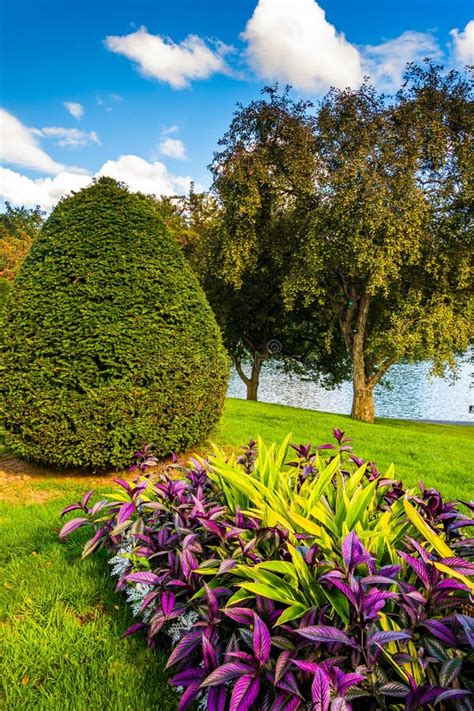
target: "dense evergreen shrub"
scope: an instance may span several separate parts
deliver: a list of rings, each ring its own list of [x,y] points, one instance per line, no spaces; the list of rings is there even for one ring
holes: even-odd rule
[[[0,315],[1,315],[6,304],[7,298],[10,292],[11,287],[11,283],[6,279],[0,277]]]
[[[131,193],[111,178],[102,178],[91,186],[61,201],[49,217],[16,279],[0,343],[0,391],[7,446],[22,458],[59,466],[118,467],[129,461],[137,446],[150,441],[158,452],[182,451],[206,437],[221,414],[227,381],[228,366],[218,327],[204,295],[175,241],[171,240],[149,197]]]

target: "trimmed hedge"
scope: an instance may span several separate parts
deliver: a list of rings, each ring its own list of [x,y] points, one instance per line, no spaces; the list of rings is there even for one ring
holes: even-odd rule
[[[16,280],[5,318],[0,347],[0,392],[7,447],[25,459],[57,466],[120,467],[128,463],[135,449],[149,441],[160,454],[186,450],[206,437],[221,415],[227,385],[228,361],[214,316],[178,245],[171,240],[149,197],[132,193],[111,178],[102,178],[89,187],[61,201],[49,217],[25,261]]]
[[[7,299],[9,295],[11,288],[11,282],[4,278],[0,278],[0,317],[6,305]]]

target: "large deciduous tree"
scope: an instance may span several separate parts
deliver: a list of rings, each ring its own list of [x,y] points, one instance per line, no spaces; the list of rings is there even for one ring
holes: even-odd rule
[[[316,197],[311,196],[312,229],[299,234],[300,257],[292,262],[292,273],[285,285],[289,305],[302,298],[326,313],[333,333],[341,333],[353,368],[353,417],[370,422],[374,420],[374,387],[396,361],[430,359],[437,375],[455,367],[455,354],[465,351],[472,339],[473,173],[473,116],[472,85],[463,73],[447,72],[429,62],[422,67],[408,66],[403,88],[392,99],[380,95],[367,83],[357,90],[332,90],[320,104],[315,131],[317,162],[315,172]]]
[[[262,364],[272,358],[290,369],[301,369],[324,376],[332,383],[342,379],[346,372],[336,357],[341,351],[339,334],[333,334],[333,352],[329,357],[321,338],[323,312],[309,316],[309,311],[294,302],[290,310],[285,306],[282,288],[289,274],[296,251],[311,225],[315,196],[316,163],[314,121],[308,114],[309,103],[292,100],[287,90],[280,95],[276,87],[267,87],[263,92],[264,96],[245,107],[239,105],[229,129],[220,142],[210,167],[214,178],[212,196],[199,206],[199,215],[206,205],[205,219],[199,222],[191,209],[191,219],[199,235],[192,261],[200,276],[208,298],[214,310],[236,369],[247,388],[247,398],[256,401]]]

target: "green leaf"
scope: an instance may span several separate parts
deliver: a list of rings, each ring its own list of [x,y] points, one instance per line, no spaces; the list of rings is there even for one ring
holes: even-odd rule
[[[302,617],[310,608],[306,605],[300,603],[296,603],[288,607],[278,618],[275,625],[281,625],[298,618]]]
[[[304,533],[307,533],[315,536],[319,536],[321,532],[321,527],[310,520],[306,517],[299,514],[292,510],[288,512],[288,518],[296,524],[296,528],[302,529]]]
[[[444,662],[442,665],[439,678],[441,686],[447,687],[451,686],[452,682],[459,674],[462,666],[463,660],[461,657],[455,657],[457,658],[450,659]]]
[[[243,589],[239,589],[237,592],[232,595],[227,602],[226,607],[231,607],[251,598],[253,596]]]
[[[339,465],[339,461],[338,457],[334,457],[334,458],[319,475],[310,496],[309,496],[306,510],[310,512],[330,485],[333,477]]]
[[[275,601],[284,603],[291,606],[298,603],[300,601],[290,598],[282,588],[275,588],[266,584],[258,583],[245,582],[243,583],[238,583],[239,587],[256,595],[261,595]]]
[[[404,499],[403,502],[406,513],[409,519],[422,535],[433,547],[437,551],[441,557],[455,557],[455,554],[444,541],[441,537],[434,532],[423,519],[419,513],[407,499]]]
[[[347,598],[339,590],[335,589],[330,591],[325,587],[321,586],[322,591],[325,597],[344,623],[347,624],[349,620],[349,604]]]
[[[373,498],[375,490],[377,486],[377,481],[375,480],[368,484],[365,488],[360,490],[355,494],[348,507],[348,513],[346,521],[350,531],[358,523],[367,511],[370,502]]]
[[[262,569],[280,573],[284,575],[288,575],[297,581],[297,574],[294,565],[287,561],[271,560],[260,563],[258,563],[255,567],[257,570]]]

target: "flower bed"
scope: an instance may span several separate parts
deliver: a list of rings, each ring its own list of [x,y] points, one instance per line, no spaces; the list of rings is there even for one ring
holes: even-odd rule
[[[393,477],[393,468],[382,476],[373,465],[356,458],[344,433],[334,430],[336,444],[290,446],[288,439],[278,448],[251,441],[240,456],[228,456],[216,449],[207,461],[191,461],[187,470],[174,464],[155,482],[146,475],[148,466],[157,462],[147,449],[137,454],[135,484],[116,479],[119,489],[113,499],[92,503],[92,491],[62,512],[82,511],[62,528],[61,537],[90,524],[96,533],[85,545],[84,556],[105,545],[111,552],[112,573],[118,576],[117,590],[125,592],[138,620],[124,635],[144,630],[150,645],[170,643],[168,666],[174,673],[170,683],[181,691],[180,711],[197,702],[201,707],[218,711],[332,709],[430,708],[437,704],[461,710],[472,708],[474,625],[472,610],[474,541],[463,534],[474,522],[462,510],[474,510],[473,503],[445,503],[437,490],[406,491]]]

